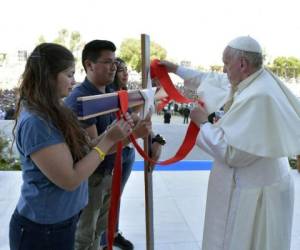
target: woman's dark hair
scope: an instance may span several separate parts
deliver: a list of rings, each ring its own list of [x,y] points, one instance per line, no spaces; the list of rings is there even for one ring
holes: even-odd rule
[[[121,89],[120,82],[119,82],[117,73],[120,68],[125,64],[126,65],[125,61],[122,59],[118,57],[117,56],[116,60],[118,63],[118,64],[115,76],[112,84],[111,85],[112,88],[116,91],[120,90]],[[124,90],[124,87],[123,88]]]
[[[116,61],[120,64],[118,65],[122,64],[126,64],[124,60],[118,57],[117,56]]]
[[[74,57],[70,51],[64,47],[60,45],[52,43],[42,43],[35,48],[29,57],[26,64],[24,72],[21,79],[21,83],[19,89],[19,98],[16,110],[16,120],[14,128],[14,140],[15,138],[15,130],[19,113],[22,106],[40,116],[47,121],[52,123],[57,128],[60,130],[64,137],[65,141],[69,147],[75,162],[80,159],[86,154],[86,147],[88,144],[88,140],[84,132],[72,111],[63,105],[61,98],[58,93],[57,78],[58,74],[63,71],[74,65]]]

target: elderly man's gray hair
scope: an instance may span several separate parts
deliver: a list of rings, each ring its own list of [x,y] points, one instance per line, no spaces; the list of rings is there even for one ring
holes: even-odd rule
[[[236,49],[235,49],[228,47],[229,50],[231,55],[232,56],[236,58],[243,58],[248,61],[250,65],[254,67],[255,69],[259,69],[262,67],[263,63],[263,55],[260,53],[244,51]]]

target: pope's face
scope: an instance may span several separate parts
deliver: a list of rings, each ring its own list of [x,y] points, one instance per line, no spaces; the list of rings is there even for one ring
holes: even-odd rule
[[[233,54],[231,49],[227,47],[224,51],[223,54],[223,64],[224,62],[223,72],[226,73],[231,84],[235,86],[235,85],[239,84],[242,80],[241,63],[241,59],[240,57]]]

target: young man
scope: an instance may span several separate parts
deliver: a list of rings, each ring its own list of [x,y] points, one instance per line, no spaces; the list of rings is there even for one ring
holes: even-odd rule
[[[115,153],[107,156],[94,173],[89,179],[89,200],[88,204],[82,211],[78,224],[76,232],[75,245],[75,250],[98,250],[100,245],[100,236],[105,231],[107,224],[107,216],[109,208],[112,174],[115,158]],[[116,47],[112,42],[104,40],[94,40],[85,45],[82,54],[82,63],[86,73],[86,77],[84,81],[72,91],[70,95],[65,99],[65,103],[77,114],[77,97],[83,96],[96,95],[113,92],[108,86],[113,81],[117,67],[117,62],[115,58],[115,53]],[[115,115],[111,113],[82,121],[82,125],[85,129],[92,140],[96,138],[116,119]],[[150,119],[141,122],[139,128],[135,130],[135,137],[143,137],[150,133],[151,127]],[[119,240],[120,235],[116,235]],[[125,241],[122,236],[121,239]]]

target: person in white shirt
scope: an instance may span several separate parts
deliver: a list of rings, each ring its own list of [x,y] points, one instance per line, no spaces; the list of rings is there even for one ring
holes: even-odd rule
[[[223,52],[224,74],[200,72],[184,68],[167,61],[161,61],[161,65],[166,66],[167,70],[181,76],[185,81],[185,87],[196,91],[205,103],[204,108],[198,107],[191,111],[191,118],[201,129],[196,144],[215,159],[209,179],[205,217],[202,250],[290,250],[290,245],[294,198],[294,188],[287,156],[300,154],[300,102],[273,73],[263,67],[263,57],[261,47],[257,41],[248,36],[243,36],[230,41]],[[213,124],[207,122],[207,115],[222,108],[226,111],[223,117]]]

